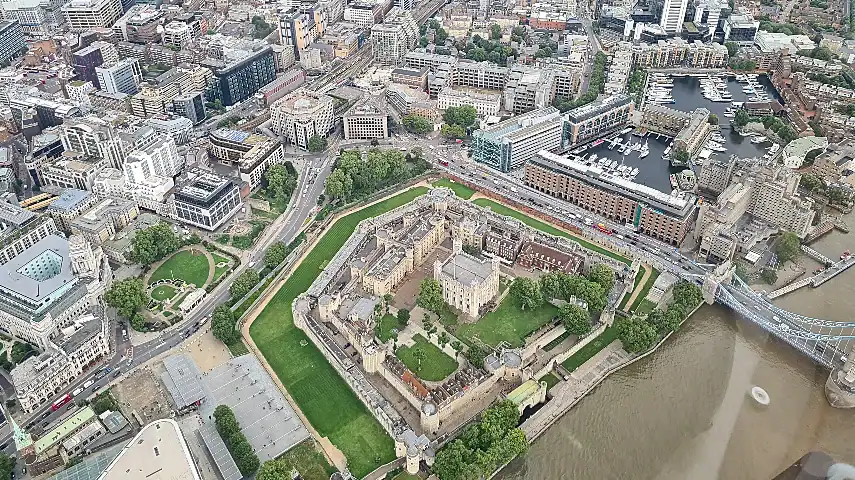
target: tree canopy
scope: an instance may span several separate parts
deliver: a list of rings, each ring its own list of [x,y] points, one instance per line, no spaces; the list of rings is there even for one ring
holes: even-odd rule
[[[459,107],[450,107],[446,109],[443,115],[443,119],[446,123],[451,124],[458,125],[464,129],[473,126],[477,118],[477,112],[473,106],[469,105],[464,105]]]
[[[230,287],[230,293],[234,299],[242,299],[260,280],[260,276],[259,272],[251,268],[249,268],[234,280]]]
[[[268,169],[264,174],[263,178],[265,179],[267,185],[266,189],[269,195],[273,196],[276,200],[284,204],[288,201],[297,185],[297,180],[296,171],[293,175],[284,164],[275,164]]]
[[[795,233],[791,232],[784,232],[777,240],[775,243],[775,252],[780,263],[782,263],[796,259],[801,253],[800,244],[801,246],[801,241]]]
[[[327,148],[327,142],[326,138],[316,135],[311,137],[310,137],[307,143],[307,149],[311,152],[321,152]]]
[[[138,231],[130,242],[131,249],[130,256],[133,260],[144,265],[148,265],[164,258],[176,250],[181,247],[181,243],[168,223],[162,222],[148,228]]]
[[[710,113],[707,120],[709,124],[715,126],[719,125],[719,120],[718,115]]]
[[[596,283],[603,287],[603,290],[607,292],[611,290],[615,282],[615,274],[613,270],[605,264],[596,264],[591,269],[588,275],[588,280]]]
[[[113,282],[109,290],[105,292],[104,297],[105,301],[108,305],[117,309],[119,314],[129,320],[137,310],[139,308],[147,303],[148,297],[146,294],[144,285],[141,278],[126,278],[128,279],[118,280]]]
[[[241,474],[245,477],[251,476],[255,471],[259,469],[260,461],[246,438],[242,432],[239,424],[231,409],[225,405],[219,405],[214,412],[215,425],[218,432],[224,441]]]
[[[631,353],[638,353],[646,350],[653,346],[656,340],[657,334],[656,329],[643,318],[635,317],[634,318],[624,319],[617,322],[618,336],[626,350]]]
[[[265,253],[264,258],[264,265],[272,269],[276,267],[284,261],[289,252],[289,247],[283,242],[279,241],[270,246]]]
[[[427,278],[421,281],[417,300],[417,304],[424,309],[435,312],[439,312],[442,308],[445,302],[443,296],[441,284],[436,280],[431,278]]]
[[[464,128],[458,125],[454,124],[444,124],[441,128],[440,133],[445,137],[451,139],[462,139],[466,137],[466,133]]]
[[[212,331],[213,335],[227,345],[235,342],[239,340],[240,336],[239,332],[235,329],[235,318],[233,313],[227,304],[220,304],[214,311],[212,315]]]
[[[373,148],[364,154],[358,150],[350,150],[342,152],[335,169],[326,181],[326,195],[332,199],[350,201],[358,200],[379,190],[408,179],[425,171],[428,166],[426,162],[419,158],[408,162],[404,154],[397,150],[382,150]]]
[[[729,42],[725,42],[725,47],[727,48],[729,57],[732,57],[736,55],[739,49],[739,47],[737,43],[730,41]]]
[[[501,28],[498,24],[494,23],[490,25],[490,29],[491,31],[490,36],[492,40],[500,40],[502,36],[502,30]]]
[[[419,134],[424,134],[433,130],[433,126],[430,121],[418,115],[411,114],[406,116],[402,119],[402,123],[408,132]]]
[[[591,331],[592,327],[589,315],[587,311],[577,305],[568,303],[563,306],[559,311],[559,317],[569,333],[579,336],[585,335]]]
[[[540,290],[539,284],[535,281],[526,277],[517,277],[510,286],[510,294],[517,298],[523,310],[528,309],[534,309],[540,306],[543,302],[543,297]]]

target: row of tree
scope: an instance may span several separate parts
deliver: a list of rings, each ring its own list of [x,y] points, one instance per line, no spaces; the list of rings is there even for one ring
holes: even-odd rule
[[[638,316],[617,321],[618,336],[626,350],[631,353],[637,353],[645,351],[652,347],[660,337],[672,331],[676,331],[691,311],[695,309],[703,300],[703,296],[699,287],[693,283],[681,280],[673,286],[672,299],[666,311],[656,308],[645,317]]]
[[[139,331],[144,331],[145,323],[143,316],[137,311],[148,303],[149,299],[145,287],[141,278],[127,278],[114,281],[109,289],[105,292],[104,299],[108,305],[118,310],[119,315],[130,321],[130,324],[133,329]]]
[[[553,102],[553,106],[564,112],[585,105],[594,101],[603,90],[605,83],[605,68],[607,57],[603,52],[599,52],[595,55],[593,68],[586,92],[574,100],[566,97],[557,96]]]
[[[422,134],[426,134],[433,130],[433,123],[421,116],[413,114],[410,114],[402,118],[402,123],[406,130],[411,133]]]
[[[743,127],[749,123],[754,122],[761,122],[765,128],[773,132],[786,144],[798,137],[792,128],[783,122],[780,118],[770,115],[759,117],[751,117],[745,110],[741,109],[735,114],[733,123],[738,127]]]
[[[516,405],[511,400],[506,400],[484,411],[477,422],[467,427],[459,437],[446,445],[438,451],[432,470],[441,480],[467,480],[490,477],[495,470],[519,455],[527,451],[528,445],[524,432],[517,426],[520,420],[520,414]]]
[[[614,270],[603,264],[597,264],[592,267],[587,277],[554,271],[544,274],[536,281],[526,277],[517,277],[512,284],[510,293],[518,299],[523,309],[535,309],[545,301],[560,300],[573,303],[576,298],[586,302],[589,312],[601,312],[606,305],[608,291],[613,287],[615,280]]]
[[[233,411],[227,405],[219,405],[214,412],[215,425],[218,432],[224,441],[241,474],[245,477],[251,476],[260,467],[260,462],[252,447],[241,430],[239,423],[234,415]]]
[[[382,189],[409,179],[427,171],[428,165],[420,156],[407,158],[402,152],[395,150],[370,149],[364,156],[359,150],[343,151],[334,170],[326,180],[325,193],[331,200],[353,201],[366,197]]]
[[[477,119],[477,112],[473,106],[469,105],[465,105],[457,107],[449,107],[443,114],[443,119],[445,123],[441,129],[441,134],[447,138],[461,139],[466,137],[470,130],[474,126]]]
[[[827,197],[830,203],[840,205],[847,205],[852,203],[853,199],[853,192],[850,188],[835,184],[829,185],[822,179],[812,174],[806,174],[801,177],[800,186],[811,193],[817,193]]]

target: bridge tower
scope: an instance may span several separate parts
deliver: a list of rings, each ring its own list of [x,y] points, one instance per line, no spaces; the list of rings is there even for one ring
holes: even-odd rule
[[[707,304],[713,304],[715,301],[717,291],[721,283],[726,283],[731,281],[733,274],[735,270],[735,266],[728,260],[718,266],[704,277],[702,289],[704,299]]]
[[[847,359],[842,367],[833,367],[825,386],[825,391],[827,400],[833,407],[846,409],[855,408],[855,355],[855,348],[851,348],[846,353]]]

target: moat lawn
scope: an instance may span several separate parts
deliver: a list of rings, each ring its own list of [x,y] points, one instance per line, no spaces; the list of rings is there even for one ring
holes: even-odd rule
[[[416,334],[412,339],[416,342],[412,347],[402,346],[395,353],[404,364],[421,379],[428,381],[440,381],[444,379],[454,372],[458,365],[457,361],[448,355],[421,335]],[[414,352],[420,350],[424,353],[424,357],[420,363]]]
[[[515,348],[523,346],[525,337],[550,321],[558,314],[558,308],[551,304],[546,303],[534,310],[523,310],[518,300],[512,295],[507,295],[496,310],[485,315],[476,323],[464,325],[457,329],[455,335],[462,340],[471,345],[475,336],[487,344],[495,347],[503,340]]]
[[[449,188],[459,197],[465,200],[469,200],[476,192],[475,190],[462,184],[458,183],[446,178],[441,178],[440,180],[433,182],[433,186],[440,187],[445,187]]]
[[[305,292],[321,271],[321,266],[335,255],[361,220],[376,216],[406,203],[427,192],[427,188],[414,188],[396,196],[339,219],[320,240],[269,302],[250,327],[250,334],[258,348],[308,420],[321,436],[325,436],[347,456],[349,468],[354,475],[360,478],[395,458],[393,441],[308,337],[293,322],[291,303],[301,293]]]
[[[597,252],[629,265],[631,261],[624,257],[616,253],[573,235],[516,210],[486,198],[480,198],[472,201],[477,205],[486,207],[501,215],[505,215],[515,218],[532,227],[552,235],[565,237],[577,242],[584,248]]]

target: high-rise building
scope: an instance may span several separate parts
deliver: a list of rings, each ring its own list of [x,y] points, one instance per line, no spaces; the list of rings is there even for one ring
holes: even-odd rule
[[[314,136],[325,137],[333,127],[333,99],[326,95],[304,89],[299,89],[276,101],[271,107],[272,130],[278,135],[285,136],[291,144],[303,148],[308,148],[308,140]]]
[[[290,9],[280,15],[280,44],[293,48],[294,56],[298,59],[301,52],[324,34],[328,21],[326,8],[321,4],[308,4]]]
[[[277,77],[272,49],[268,45],[260,46],[252,51],[231,51],[231,57],[227,56],[224,60],[206,60],[203,65],[211,69],[214,73],[214,79],[206,97],[212,101],[218,98],[224,106],[230,106],[243,101],[251,97],[263,86],[273,81]]]
[[[100,87],[95,69],[97,67],[114,65],[119,59],[119,54],[115,46],[106,42],[98,41],[72,54],[72,66],[79,79],[92,82],[96,87]]]
[[[73,32],[80,32],[96,28],[110,28],[119,19],[123,12],[122,4],[120,0],[72,0],[65,5],[62,10],[66,18],[68,29]]]
[[[133,58],[126,58],[108,67],[96,67],[95,70],[100,88],[110,93],[117,93],[134,94],[139,91],[139,84],[142,78],[142,71],[137,59]]]
[[[526,113],[476,131],[472,134],[472,159],[506,173],[519,168],[541,150],[552,150],[561,146],[563,121],[560,111],[551,106]]]
[[[174,114],[190,119],[194,125],[198,124],[205,120],[206,116],[206,112],[204,104],[204,94],[200,91],[198,92],[192,92],[174,98],[172,102]]]
[[[732,14],[725,20],[724,27],[724,41],[731,41],[744,46],[749,46],[753,44],[757,33],[759,29],[759,21],[756,21],[751,13],[738,10]]]
[[[12,21],[18,21],[24,33],[37,35],[48,34],[62,25],[66,21],[60,10],[65,2],[61,0],[7,0],[0,3],[3,18]]]
[[[11,21],[10,20],[0,21],[0,62],[9,62],[13,59],[23,55],[26,51],[26,45],[24,42],[23,32],[20,23],[15,20]]]
[[[371,31],[371,36],[375,60],[383,63],[396,65],[402,62],[405,55],[414,48],[419,37],[419,29],[410,12],[399,7],[393,7],[386,16],[383,23],[372,26]]]
[[[169,136],[161,135],[156,141],[145,148],[133,151],[128,156],[123,167],[129,182],[134,183],[140,183],[144,178],[152,176],[173,177],[179,174],[183,168],[183,157],[179,156],[175,142]]]
[[[164,18],[164,12],[152,5],[144,4],[139,4],[131,7],[112,27],[113,31],[120,35],[123,40],[136,43],[156,43],[160,41],[161,35],[158,27],[163,24]]]
[[[169,117],[165,116],[149,117],[146,122],[155,132],[165,134],[171,137],[177,145],[183,145],[191,140],[193,129],[193,124],[190,119],[182,116]]]
[[[688,0],[665,0],[661,14],[659,25],[669,34],[680,34],[682,30],[688,4]]]
[[[66,119],[61,128],[61,141],[66,152],[73,152],[105,160],[109,166],[120,169],[126,156],[125,146],[123,141],[110,123],[94,116],[84,118]]]
[[[162,37],[164,45],[176,48],[180,50],[190,43],[193,37],[190,26],[187,24],[182,22],[172,21],[164,26]]]
[[[174,195],[174,204],[176,217],[180,220],[191,225],[211,231],[215,230],[221,226],[239,210],[241,206],[240,191],[238,185],[226,178],[213,173],[195,172],[189,172],[188,181],[179,187]]]

